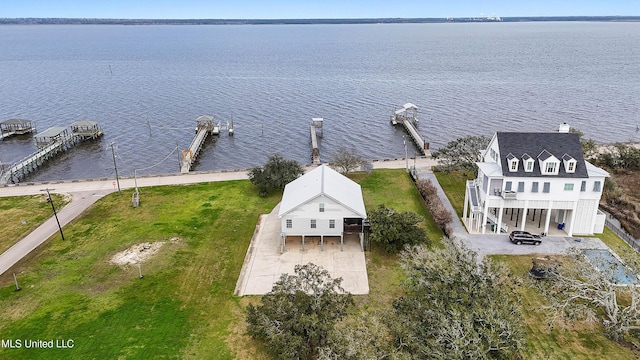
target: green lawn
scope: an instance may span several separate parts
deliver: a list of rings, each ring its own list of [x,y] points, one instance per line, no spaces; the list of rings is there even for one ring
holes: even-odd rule
[[[257,191],[247,180],[204,184],[142,188],[140,208],[131,208],[131,191],[105,196],[80,217],[64,228],[66,242],[54,236],[30,256],[16,271],[22,291],[15,292],[12,278],[6,275],[0,279],[0,334],[2,339],[43,340],[74,340],[74,349],[16,349],[0,348],[0,359],[43,359],[188,358],[200,359],[265,358],[261,347],[244,334],[244,307],[259,297],[236,298],[232,294],[259,215],[270,212],[280,199],[281,193],[274,193],[265,198],[257,197]],[[357,174],[353,177],[362,183],[366,206],[369,210],[382,202],[401,211],[415,211],[429,220],[424,224],[433,240],[438,240],[442,234],[429,223],[430,216],[404,170],[376,170],[372,175]],[[356,299],[362,307],[385,307],[398,292],[402,275],[396,263],[396,256],[386,254],[375,248],[368,256],[371,294]],[[136,243],[166,241],[159,252],[141,266],[144,277],[139,279],[137,266],[119,267],[108,262],[113,255]]]
[[[21,196],[11,197],[0,197],[0,212],[3,224],[0,228],[0,253],[4,252],[19,240],[35,229],[54,214],[51,205],[46,200],[46,193],[40,195]],[[51,194],[57,211],[61,210],[68,201],[67,198],[57,194]]]
[[[54,236],[16,270],[23,291],[15,292],[12,280],[7,274],[0,279],[0,338],[28,340],[73,339],[74,349],[0,349],[1,359],[46,359],[177,358],[254,359],[266,357],[261,346],[246,336],[243,311],[247,303],[257,301],[259,297],[236,298],[232,295],[258,216],[271,210],[280,199],[279,192],[260,199],[255,188],[246,180],[217,183],[147,188],[142,189],[141,206],[135,209],[130,206],[130,192],[109,195],[99,201],[80,218],[65,227],[65,242]],[[570,331],[549,330],[539,309],[545,302],[534,289],[521,285],[513,293],[520,298],[528,331],[525,358],[610,359],[634,357],[624,347],[605,338],[598,329],[577,328]],[[435,244],[441,236],[405,171],[401,170],[376,170],[370,175],[359,173],[351,176],[362,185],[367,210],[383,203],[400,211],[414,211],[427,218],[424,225]],[[375,248],[366,254],[371,294],[355,297],[360,309],[379,309],[387,307],[401,293],[400,284],[404,276],[396,263],[397,257]],[[143,279],[139,279],[137,266],[122,268],[108,263],[112,256],[134,244],[154,241],[167,242],[152,259],[142,264]],[[0,212],[5,219],[17,207],[29,210],[13,219],[26,218],[28,223],[38,223],[34,214],[38,208],[46,219],[49,204],[35,197],[32,203],[21,203],[22,198],[2,198]],[[454,174],[437,174],[454,205],[461,209],[464,179]],[[508,264],[515,274],[526,282],[531,256],[501,256],[495,258]],[[609,231],[602,237],[626,262],[638,261],[635,253]]]
[[[442,172],[435,172],[435,175],[449,200],[456,211],[459,218],[461,218],[464,206],[465,192],[465,186],[468,179],[464,174],[457,172],[446,173]]]
[[[140,208],[130,207],[130,193],[108,195],[99,201],[79,219],[65,228],[66,241],[51,240],[38,250],[32,261],[17,271],[23,291],[15,292],[6,278],[0,291],[0,331],[3,339],[74,339],[75,347],[70,350],[26,349],[0,349],[0,359],[42,358],[108,359],[119,358],[206,358],[229,359],[235,358],[225,342],[230,324],[237,321],[242,308],[232,295],[249,242],[259,215],[270,211],[279,200],[279,194],[260,199],[248,180],[186,186],[172,186],[143,189]],[[123,269],[108,262],[112,256],[134,244],[154,241],[167,241],[158,254],[142,265],[144,279],[138,279],[138,270],[134,265]],[[174,237],[179,238],[177,242],[167,242]]]

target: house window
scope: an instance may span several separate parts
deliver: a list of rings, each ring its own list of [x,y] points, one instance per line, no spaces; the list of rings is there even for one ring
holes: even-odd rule
[[[491,158],[495,161],[497,161],[498,155],[497,157],[497,153],[492,147],[490,150],[490,154]]]
[[[545,173],[551,174],[556,173],[557,163],[555,162],[547,162],[545,168]]]
[[[586,191],[586,181],[583,180],[581,183],[581,187],[580,191],[582,192]]]
[[[511,181],[507,181],[505,184],[505,191],[511,191],[512,187],[512,183]]]
[[[571,173],[575,171],[575,162],[571,161],[570,160],[567,164],[567,172],[571,172]]]
[[[325,210],[325,204],[323,203],[319,203],[319,212],[324,212]]]
[[[526,164],[526,169],[525,171],[529,172],[533,171],[533,167],[534,163],[533,161],[527,161]]]
[[[564,186],[564,191],[573,191],[574,187],[574,184],[572,183],[565,183]]]
[[[335,221],[334,219],[330,219],[329,222],[329,227],[330,229],[334,229],[335,227]]]
[[[316,227],[316,221],[315,219],[311,219],[310,222],[310,227],[313,229],[317,228]]]
[[[521,182],[518,183],[518,192],[524,192],[525,184],[525,183],[521,181]]]
[[[518,161],[514,160],[512,160],[510,164],[510,171],[517,171],[518,163]]]
[[[550,182],[544,182],[543,185],[543,192],[545,193],[549,193],[550,191]]]
[[[539,183],[537,182],[533,182],[532,185],[532,190],[530,190],[534,193],[537,193],[538,191],[538,187]]]
[[[600,181],[596,181],[595,180],[594,185],[593,191],[596,192],[600,192],[601,190],[601,183]]]
[[[286,219],[286,228],[291,229],[292,227],[292,219]]]

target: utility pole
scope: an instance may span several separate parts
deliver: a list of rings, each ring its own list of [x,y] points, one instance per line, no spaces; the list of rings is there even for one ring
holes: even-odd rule
[[[47,195],[47,200],[51,205],[57,224],[58,225],[60,234],[61,234],[62,240],[66,240],[65,239],[62,228],[59,221],[55,207],[53,201],[50,194],[50,190],[56,190],[54,189],[50,189],[46,188],[46,189],[40,191],[46,191]]]
[[[408,161],[408,150],[407,145],[406,138],[407,137],[403,136],[403,140],[405,153],[405,166],[406,172],[409,172]]]
[[[110,147],[111,147],[113,160],[116,178],[117,185],[118,189],[118,193],[122,193],[121,192],[119,181],[117,166],[115,156],[114,147],[114,142],[111,142]]]

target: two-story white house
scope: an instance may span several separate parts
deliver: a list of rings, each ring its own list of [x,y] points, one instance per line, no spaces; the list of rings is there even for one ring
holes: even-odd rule
[[[562,124],[558,132],[546,133],[498,132],[493,136],[487,148],[481,155],[481,161],[476,163],[478,167],[478,178],[467,182],[463,215],[463,220],[469,231],[486,232],[487,228],[495,233],[517,230],[548,234],[550,229],[561,230],[571,237],[575,234],[590,235],[603,232],[605,216],[598,208],[605,179],[610,176],[607,172],[591,164],[584,159],[578,134],[570,133],[568,124]]]
[[[283,249],[288,236],[302,237],[303,246],[306,237],[319,237],[322,245],[324,245],[324,238],[328,236],[340,237],[340,244],[344,245],[344,235],[350,233],[359,234],[361,249],[363,245],[363,220],[367,217],[360,185],[325,165],[321,165],[286,185],[280,205],[278,216],[281,220],[281,226]]]

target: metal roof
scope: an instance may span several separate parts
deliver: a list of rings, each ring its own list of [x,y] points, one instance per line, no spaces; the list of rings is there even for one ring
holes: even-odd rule
[[[281,202],[278,216],[281,217],[303,204],[319,196],[325,195],[366,219],[366,213],[360,185],[327,166],[323,164],[286,185]]]
[[[54,137],[59,135],[64,132],[69,128],[66,127],[52,127],[40,133],[35,135],[35,137]]]
[[[93,127],[97,125],[97,122],[88,120],[81,120],[75,122],[70,125],[72,127]]]
[[[10,119],[0,123],[0,124],[7,125],[21,125],[30,124],[31,122],[31,120],[19,119]]]

